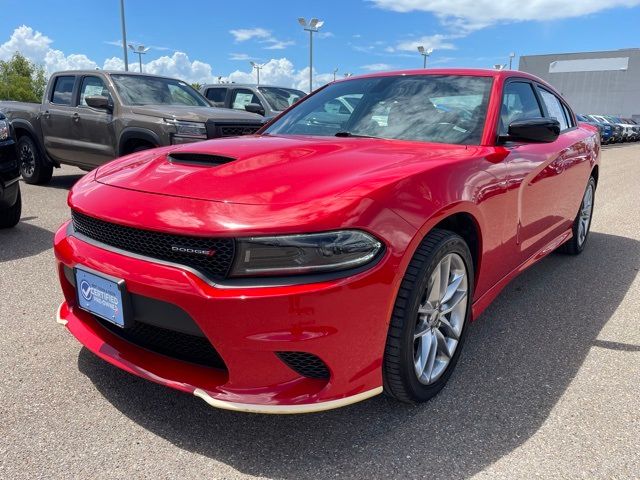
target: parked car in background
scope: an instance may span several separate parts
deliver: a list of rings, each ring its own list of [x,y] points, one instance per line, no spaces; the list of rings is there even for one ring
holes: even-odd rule
[[[55,233],[54,247],[64,300],[58,311],[58,321],[95,355],[128,372],[199,397],[214,407],[260,413],[302,413],[336,408],[369,398],[384,391],[404,403],[425,402],[443,388],[455,368],[470,324],[517,274],[555,250],[578,255],[587,244],[599,171],[600,142],[595,127],[578,123],[569,105],[552,86],[533,76],[513,70],[424,69],[381,73],[339,80],[316,90],[254,136],[177,146],[134,154],[105,165],[80,180],[68,195],[72,218]],[[333,107],[347,96],[358,96],[358,105],[348,116]]]
[[[614,116],[610,115],[606,115],[605,118],[611,122],[618,125],[622,127],[623,131],[623,141],[628,142],[634,140],[635,134],[633,130],[633,126],[624,122],[621,118]]]
[[[577,121],[589,124],[595,126],[598,130],[600,135],[601,143],[606,144],[611,143],[613,134],[613,126],[607,123],[597,122],[584,115],[576,114]]]
[[[290,88],[264,85],[238,84],[211,84],[201,87],[200,92],[216,107],[247,111],[259,114],[269,119],[277,115],[307,95],[302,91]]]
[[[12,121],[18,143],[20,169],[26,183],[43,184],[49,182],[54,168],[66,163],[90,171],[116,157],[155,147],[194,142],[212,138],[252,134],[265,123],[262,117],[252,113],[213,108],[202,95],[185,82],[172,78],[128,72],[114,72],[89,70],[58,72],[51,76],[41,104],[13,102],[0,102],[0,109]]]
[[[635,120],[628,118],[624,118],[623,121],[628,124],[631,125],[634,132],[634,136],[635,136],[634,140],[636,141],[640,141],[640,126]]]
[[[18,166],[16,144],[13,129],[11,124],[1,112],[0,115],[0,228],[9,228],[15,226],[20,220],[22,204],[19,182],[20,175]]]
[[[623,127],[615,122],[608,119],[601,115],[590,114],[585,116],[591,119],[595,122],[606,124],[611,126],[612,130],[612,135],[611,139],[612,143],[617,143],[625,141],[624,131]]]

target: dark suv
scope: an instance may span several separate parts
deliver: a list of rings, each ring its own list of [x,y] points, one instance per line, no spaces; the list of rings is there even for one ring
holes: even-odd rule
[[[7,228],[15,226],[19,221],[21,213],[21,198],[19,186],[19,171],[17,159],[16,144],[13,130],[11,124],[1,112],[0,114],[0,228]]]

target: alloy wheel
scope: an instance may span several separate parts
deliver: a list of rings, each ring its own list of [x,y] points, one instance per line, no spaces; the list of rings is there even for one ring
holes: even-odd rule
[[[582,245],[586,239],[589,229],[592,215],[594,190],[593,186],[590,182],[585,192],[582,202],[579,216],[578,233],[578,245]]]
[[[416,325],[414,331],[414,367],[415,373],[420,383],[427,385],[432,384],[442,376],[453,357],[461,337],[467,311],[468,289],[467,269],[461,256],[456,253],[451,253],[442,258],[431,274],[425,292],[418,310]]]
[[[20,163],[20,167],[22,174],[30,178],[34,173],[36,166],[36,162],[34,153],[29,145],[23,144],[20,149],[19,155]]]

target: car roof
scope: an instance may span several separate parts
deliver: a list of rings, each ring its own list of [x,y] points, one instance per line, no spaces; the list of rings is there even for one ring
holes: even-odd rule
[[[143,73],[132,71],[106,70],[97,69],[92,70],[77,70],[57,71],[52,75],[82,75],[101,74],[112,75],[135,76],[140,76],[154,78],[162,78],[172,80],[180,81],[189,84],[187,81],[182,79],[168,76],[151,74],[149,73]]]
[[[227,88],[233,87],[254,88],[262,87],[273,88],[277,88],[291,90],[301,91],[301,90],[293,87],[279,86],[278,85],[264,84],[256,85],[258,84],[238,83],[220,83],[218,84],[206,84],[201,87],[202,88],[224,87]]]

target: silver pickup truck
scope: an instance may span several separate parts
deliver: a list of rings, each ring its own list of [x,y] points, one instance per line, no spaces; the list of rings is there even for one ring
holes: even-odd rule
[[[263,125],[264,117],[253,113],[212,107],[204,97],[185,82],[175,79],[138,73],[90,70],[58,72],[51,76],[42,103],[0,102],[0,109],[12,123],[17,138],[20,169],[26,183],[45,184],[51,179],[53,168],[64,164],[73,165],[85,170],[90,170],[116,157],[142,150],[161,146],[199,141],[212,138],[253,134]]]

